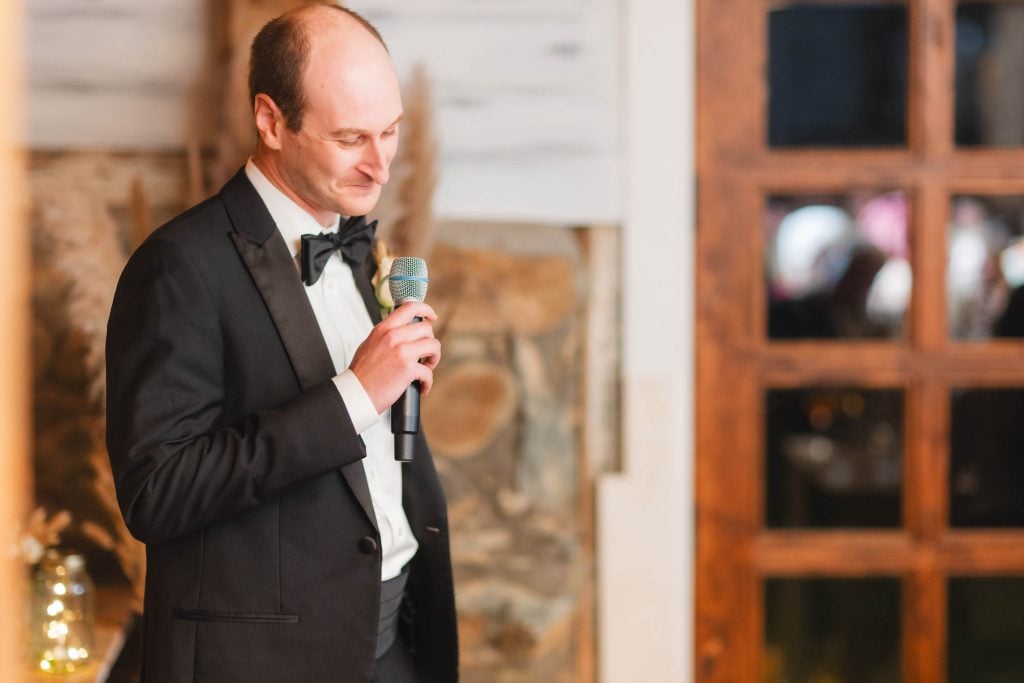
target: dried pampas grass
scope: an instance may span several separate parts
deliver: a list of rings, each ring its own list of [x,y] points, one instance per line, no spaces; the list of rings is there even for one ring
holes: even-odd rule
[[[17,546],[14,550],[14,555],[28,564],[36,564],[41,560],[46,550],[59,544],[61,540],[61,534],[69,525],[72,519],[71,514],[65,510],[60,511],[49,517],[44,507],[37,507],[31,514],[25,524],[22,532],[18,536]]]
[[[86,190],[64,188],[57,192],[41,190],[37,195],[40,236],[43,244],[42,255],[62,285],[68,288],[66,303],[69,325],[82,333],[86,341],[84,367],[90,378],[90,398],[100,406],[104,395],[104,355],[107,319],[117,281],[127,258],[126,250],[119,239],[117,226],[106,206]]]
[[[111,523],[112,532],[106,527],[91,521],[86,521],[81,524],[82,532],[101,547],[115,555],[121,568],[131,585],[133,596],[133,609],[138,612],[142,612],[145,582],[146,561],[145,546],[133,538],[123,522],[114,491],[114,484],[108,459],[105,450],[96,450],[90,456],[90,463],[97,476],[92,486]]]
[[[399,153],[392,165],[390,182],[385,187],[379,203],[371,215],[380,221],[378,238],[387,242],[390,252],[396,255],[428,257],[436,237],[436,223],[433,213],[433,197],[437,182],[438,145],[435,137],[430,83],[424,67],[418,63],[404,94],[405,112],[402,124],[402,135]]]
[[[83,336],[86,348],[83,364],[89,380],[89,392],[94,408],[93,452],[88,460],[94,475],[92,487],[107,517],[103,524],[88,520],[80,522],[82,532],[101,547],[113,552],[133,589],[136,610],[141,610],[145,571],[145,550],[143,545],[131,536],[124,524],[117,502],[114,484],[103,438],[104,413],[106,324],[117,282],[128,255],[113,218],[102,201],[87,189],[39,188],[36,194],[42,258],[56,279],[54,286],[67,290],[66,307],[69,326]],[[134,240],[140,240],[150,228],[145,193],[139,180],[132,187]],[[87,183],[76,187],[88,188]]]

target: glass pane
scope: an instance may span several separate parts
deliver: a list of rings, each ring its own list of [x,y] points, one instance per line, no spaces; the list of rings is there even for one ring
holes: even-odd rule
[[[768,337],[773,339],[826,338],[902,338],[911,293],[912,276],[908,250],[908,205],[905,193],[900,191],[817,196],[776,195],[768,198],[764,220]]]
[[[905,144],[906,79],[907,67],[907,13],[905,7],[885,4],[850,5],[798,6],[772,10],[769,17],[768,94],[769,105],[768,144],[773,147],[815,146],[896,146]]]
[[[900,525],[904,403],[902,390],[894,389],[825,388],[771,389],[766,393],[766,506],[766,523],[770,527],[895,527]]]
[[[1024,455],[1021,450],[1024,443],[1024,389],[961,389],[952,391],[951,457],[950,478],[950,524],[959,527],[993,527],[1024,526]]]
[[[764,681],[768,683],[838,682],[863,683],[898,683],[900,679],[900,584],[898,579],[769,579],[766,583],[766,643]]]
[[[1024,195],[973,196],[959,195],[951,199],[947,272],[947,305],[950,334],[955,339],[984,339],[996,337],[1024,337],[1024,213]]]
[[[1020,40],[1024,32],[1024,2],[971,2],[958,5],[956,15],[956,48],[955,139],[959,146],[1018,146],[1024,143],[1024,43]]]
[[[1024,680],[1024,579],[1013,577],[986,577],[982,578],[953,578],[949,581],[948,658],[948,683],[1019,683]]]

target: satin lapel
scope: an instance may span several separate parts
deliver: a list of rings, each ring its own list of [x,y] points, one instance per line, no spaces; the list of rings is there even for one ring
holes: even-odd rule
[[[372,507],[372,503],[364,468],[361,462],[355,462],[341,469],[343,473],[376,528],[377,524]],[[370,262],[369,258],[365,263],[353,270],[356,285],[367,307],[372,322],[377,325],[381,320],[379,305],[373,292],[370,276],[366,270]],[[355,470],[350,474],[349,469]]]
[[[377,323],[381,322],[380,305],[376,298],[372,283],[373,272],[376,267],[369,256],[364,263],[352,269],[356,286],[366,306],[372,322],[376,325]]]
[[[306,390],[334,376],[333,362],[306,294],[299,274],[287,247],[260,198],[242,170],[220,192],[236,229],[231,236],[266,305],[288,355],[302,389]],[[363,463],[359,460],[339,469],[372,524],[377,526]]]
[[[231,236],[265,302],[290,359],[302,389],[307,390],[329,378],[334,374],[333,364],[312,309],[302,288],[302,283],[283,239],[276,233],[262,245],[251,242],[235,232]]]

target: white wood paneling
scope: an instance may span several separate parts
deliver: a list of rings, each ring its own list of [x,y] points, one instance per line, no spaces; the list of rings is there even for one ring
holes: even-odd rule
[[[92,148],[133,149],[159,149],[180,147],[188,135],[194,102],[189,97],[200,85],[207,58],[208,31],[205,0],[36,0],[27,4],[28,22],[27,49],[29,84],[29,113],[28,144],[37,149]]]
[[[348,3],[381,29],[401,76],[409,75],[415,62],[424,62],[433,83],[442,162],[436,207],[442,218],[529,221],[572,224],[617,222],[621,215],[619,108],[620,43],[617,0],[432,0],[365,0]],[[118,149],[175,149],[199,129],[191,123],[211,88],[202,80],[209,61],[209,0],[35,0],[29,7],[30,146],[39,149],[97,148]]]

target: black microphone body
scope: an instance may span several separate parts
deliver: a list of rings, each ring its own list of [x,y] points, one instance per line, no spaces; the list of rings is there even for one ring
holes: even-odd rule
[[[391,407],[391,426],[395,441],[395,460],[406,463],[413,461],[416,437],[419,433],[420,419],[420,395],[421,383],[415,380]],[[428,282],[426,264],[422,259],[411,257],[398,257],[393,261],[389,277],[389,289],[396,307],[410,301],[424,301]],[[415,317],[412,322],[421,322],[423,318]]]
[[[417,380],[411,384],[392,406],[391,411],[391,428],[395,438],[395,460],[402,462],[411,462],[413,458],[415,438],[419,431],[420,421],[420,395],[421,383]],[[420,322],[423,318],[415,317],[412,322]]]

